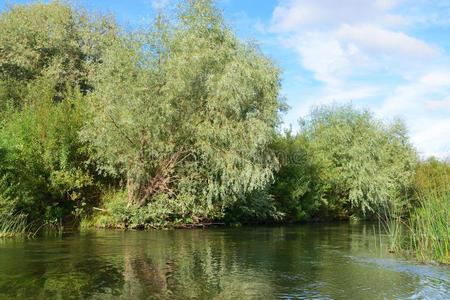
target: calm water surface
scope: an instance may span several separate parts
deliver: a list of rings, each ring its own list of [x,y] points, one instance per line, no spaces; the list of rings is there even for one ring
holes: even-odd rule
[[[0,299],[316,299],[447,299],[450,294],[450,270],[410,263],[385,252],[385,245],[379,246],[383,241],[377,233],[377,225],[322,225],[226,228],[200,230],[145,231],[94,231],[68,235],[58,238],[40,238],[26,241],[0,240]]]

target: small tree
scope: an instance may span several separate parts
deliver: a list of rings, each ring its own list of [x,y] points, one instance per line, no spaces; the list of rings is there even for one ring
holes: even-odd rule
[[[375,212],[388,206],[404,204],[406,189],[410,185],[414,171],[414,166],[417,159],[417,155],[408,140],[405,127],[401,121],[397,120],[390,124],[384,123],[378,120],[368,111],[361,111],[354,109],[351,105],[333,106],[324,106],[313,109],[309,117],[301,121],[301,134],[305,136],[310,144],[310,159],[320,162],[322,168],[326,170],[326,176],[322,181],[325,194],[326,206],[330,213],[346,216],[356,213],[361,214],[368,212]]]

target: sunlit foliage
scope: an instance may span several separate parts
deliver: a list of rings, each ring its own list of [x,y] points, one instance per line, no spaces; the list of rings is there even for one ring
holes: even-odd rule
[[[257,43],[239,39],[213,0],[181,0],[176,9],[167,14],[161,13],[146,27],[129,29],[119,26],[112,16],[101,15],[63,1],[40,2],[11,6],[0,14],[0,217],[24,216],[31,222],[50,224],[81,218],[88,224],[105,227],[154,228],[211,222],[305,221],[319,219],[375,216],[381,212],[410,208],[412,184],[416,155],[408,139],[405,126],[399,121],[388,123],[379,120],[369,112],[355,109],[350,105],[317,107],[301,122],[299,133],[280,132],[280,112],[286,108],[281,95],[280,68],[260,50]]]
[[[91,117],[82,131],[83,139],[90,144],[92,159],[97,162],[99,171],[122,179],[127,182],[129,209],[156,210],[166,207],[177,207],[176,216],[185,218],[198,219],[211,216],[253,191],[264,188],[271,178],[276,161],[266,147],[275,133],[275,127],[279,122],[278,112],[282,107],[279,95],[279,69],[251,42],[244,43],[238,40],[211,1],[188,1],[181,3],[173,19],[167,19],[160,15],[151,26],[117,40],[113,47],[104,54],[102,68],[96,76],[95,91],[90,97]]]
[[[369,214],[377,214],[393,207],[407,205],[407,191],[412,182],[416,160],[416,154],[408,140],[406,129],[401,121],[386,123],[378,120],[368,111],[357,110],[350,105],[333,105],[314,108],[307,118],[300,120],[301,129],[299,135],[294,137],[288,134],[276,144],[278,152],[290,159],[285,167],[281,169],[277,175],[274,187],[274,192],[282,208],[291,210],[294,220],[308,219],[315,214],[327,218],[347,218],[352,215],[359,217]]]

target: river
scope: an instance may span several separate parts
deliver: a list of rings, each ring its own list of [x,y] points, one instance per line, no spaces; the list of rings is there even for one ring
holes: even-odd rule
[[[26,240],[0,240],[0,299],[267,299],[447,299],[450,294],[450,270],[436,266],[427,266],[407,261],[396,255],[388,253],[385,235],[379,233],[378,224],[313,224],[305,225],[199,229],[191,230],[132,231],[96,230],[65,234],[61,237],[49,236]]]

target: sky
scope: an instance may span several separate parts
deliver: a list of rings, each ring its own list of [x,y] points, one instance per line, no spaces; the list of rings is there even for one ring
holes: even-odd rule
[[[307,115],[312,106],[324,104],[351,102],[357,108],[368,108],[378,117],[388,122],[397,118],[402,119],[408,127],[411,140],[423,158],[429,156],[450,157],[450,0],[218,0],[218,4],[241,40],[253,39],[258,41],[263,51],[282,68],[282,93],[291,109],[282,116],[285,127],[298,128],[298,119]],[[176,0],[101,0],[95,1],[77,0],[88,8],[113,13],[121,23],[133,26],[146,23],[153,18],[158,7],[169,11]],[[0,0],[0,9],[4,9],[6,1]],[[28,1],[7,1],[14,4]]]

